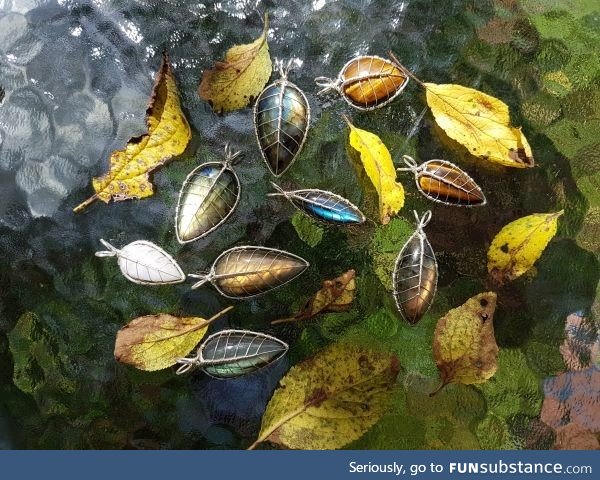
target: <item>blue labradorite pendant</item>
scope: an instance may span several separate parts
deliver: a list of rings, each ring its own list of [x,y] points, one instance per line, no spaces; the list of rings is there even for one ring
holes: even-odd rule
[[[243,330],[225,330],[209,336],[201,345],[195,356],[178,360],[181,365],[177,370],[177,374],[181,374],[196,368],[200,368],[207,374],[215,378],[222,379],[234,378],[257,371],[278,360],[285,355],[288,349],[288,345],[279,339],[262,333]]]
[[[349,201],[342,197],[333,193],[327,191],[316,189],[307,189],[291,191],[285,191],[275,184],[271,183],[278,193],[269,193],[268,196],[282,196],[286,198],[297,208],[309,216],[319,221],[331,224],[343,225],[356,224],[360,224],[365,221],[365,217],[359,209]]]
[[[310,108],[304,93],[295,85],[288,81],[287,76],[291,61],[285,69],[279,61],[280,79],[269,85],[263,90],[256,101],[254,108],[254,119],[256,136],[263,157],[269,169],[274,176],[279,177],[290,167],[299,154],[305,142],[309,126],[310,116]]]
[[[225,162],[209,162],[196,167],[187,177],[182,186],[177,206],[175,226],[178,241],[183,244],[188,243],[203,237],[216,229],[227,220],[239,202],[240,192],[240,182],[232,167],[234,160],[240,156],[240,152],[232,152],[230,148],[225,146]]]

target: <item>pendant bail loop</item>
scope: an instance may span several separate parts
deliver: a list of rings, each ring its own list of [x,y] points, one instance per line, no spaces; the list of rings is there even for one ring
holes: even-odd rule
[[[212,270],[208,273],[192,274],[188,274],[188,277],[198,279],[199,281],[195,283],[191,286],[191,289],[195,289],[198,288],[208,282],[210,282],[215,278],[215,274]]]
[[[339,79],[333,79],[326,77],[315,77],[315,83],[322,89],[317,92],[317,95],[323,95],[331,91],[335,91],[339,92],[342,81]]]
[[[420,168],[415,159],[410,156],[406,155],[403,155],[403,160],[407,167],[403,167],[395,169],[399,172],[409,171],[414,173],[418,172]]]
[[[417,229],[421,232],[424,228],[430,221],[432,217],[432,213],[431,210],[426,211],[421,218],[419,216],[416,210],[413,211],[413,212],[417,222]]]
[[[229,143],[226,143],[224,149],[225,155],[224,162],[227,166],[231,166],[235,163],[236,159],[240,158],[243,155],[241,151],[234,151]]]
[[[278,191],[276,192],[272,192],[267,194],[268,197],[283,196],[287,198],[289,197],[289,192],[288,192],[284,190],[278,185],[273,182],[270,182],[273,187]]]
[[[200,357],[201,355],[201,349],[199,348],[195,356],[189,357],[184,357],[177,360],[176,363],[181,365],[176,371],[176,375],[181,375],[194,370],[198,368],[202,365],[202,361]]]
[[[118,256],[119,250],[103,239],[98,240],[101,242],[103,246],[104,246],[109,250],[95,252],[95,256],[98,257],[111,257]]]
[[[286,63],[281,59],[275,59],[275,64],[278,71],[282,79],[287,80],[289,74],[292,69],[294,61],[291,57]]]

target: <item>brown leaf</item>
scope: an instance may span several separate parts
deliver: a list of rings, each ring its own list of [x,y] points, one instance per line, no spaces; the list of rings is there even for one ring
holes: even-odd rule
[[[294,316],[290,318],[278,319],[271,323],[275,324],[306,320],[321,314],[331,312],[341,312],[349,310],[353,301],[356,292],[355,271],[352,269],[332,280],[325,280],[321,289],[312,296],[301,310]]]
[[[494,338],[493,317],[495,311],[497,295],[492,292],[486,292],[473,297],[464,304],[450,311],[438,321],[434,334],[433,345],[433,353],[441,378],[440,386],[432,395],[436,393],[449,383],[473,384],[483,383],[493,376],[497,368],[498,347]]]

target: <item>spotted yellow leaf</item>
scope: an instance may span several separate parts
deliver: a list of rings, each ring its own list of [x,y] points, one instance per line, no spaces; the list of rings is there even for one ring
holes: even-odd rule
[[[500,285],[517,278],[529,270],[539,258],[550,241],[555,235],[557,230],[558,218],[563,214],[562,210],[556,213],[542,214],[535,214],[520,218],[506,225],[494,238],[488,252],[488,271],[493,279]]]
[[[168,57],[165,53],[161,65],[156,77],[147,112],[147,121],[148,133],[130,140],[124,149],[113,152],[109,161],[109,170],[105,175],[93,179],[93,187],[96,193],[75,208],[73,212],[79,212],[97,199],[105,202],[144,198],[153,195],[153,186],[149,179],[149,173],[162,165],[172,158],[183,153],[191,137],[190,127],[181,109],[178,91]]]
[[[433,345],[433,355],[441,377],[440,387],[432,395],[436,393],[449,383],[474,384],[483,383],[493,376],[497,368],[498,347],[494,335],[493,319],[497,297],[494,292],[487,292],[474,296],[462,305],[450,311],[438,321],[434,334]]]
[[[269,403],[263,417],[259,437],[250,448],[255,448],[259,443],[267,441],[292,449],[338,449],[359,438],[382,417],[389,405],[400,368],[396,356],[368,350],[350,344],[336,343],[309,359],[293,367],[281,381]]]
[[[114,356],[119,362],[131,365],[141,370],[152,371],[163,369],[175,365],[177,360],[189,354],[205,335],[211,322],[220,317],[234,307],[228,307],[208,320],[200,317],[178,317],[166,314],[150,315],[136,318],[118,331],[115,344]]]
[[[366,173],[377,191],[379,198],[379,208],[380,220],[382,224],[387,224],[393,215],[397,214],[404,205],[404,190],[402,184],[396,182],[396,171],[389,151],[385,145],[378,136],[368,131],[357,128],[346,118],[350,131],[349,140],[352,147],[360,153],[360,157]]]
[[[268,16],[265,15],[263,32],[255,41],[249,44],[234,46],[227,51],[223,62],[216,62],[214,68],[204,72],[199,89],[199,96],[210,103],[214,111],[218,113],[225,113],[246,107],[259,95],[270,78],[272,71],[272,64],[269,52],[267,37],[268,29]]]

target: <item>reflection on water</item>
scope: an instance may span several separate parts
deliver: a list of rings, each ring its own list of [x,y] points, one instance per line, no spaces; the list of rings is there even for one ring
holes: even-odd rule
[[[310,272],[283,290],[250,302],[236,304],[232,314],[212,327],[215,331],[228,325],[273,333],[292,345],[291,364],[342,337],[359,337],[397,353],[408,375],[388,417],[352,447],[359,448],[513,448],[553,444],[558,425],[540,422],[545,379],[569,368],[560,352],[567,315],[580,310],[596,334],[598,263],[600,149],[596,136],[600,109],[597,12],[592,2],[567,13],[559,3],[529,0],[465,1],[394,0],[236,1],[8,0],[0,3],[0,85],[7,91],[0,110],[0,362],[11,367],[0,371],[0,418],[7,418],[8,443],[25,447],[80,448],[96,447],[231,448],[251,444],[270,393],[287,367],[284,363],[258,376],[222,383],[200,375],[177,379],[171,371],[149,374],[118,365],[112,357],[115,331],[132,317],[158,312],[210,315],[228,304],[211,289],[189,290],[189,285],[149,288],[125,283],[115,265],[93,258],[100,236],[122,245],[141,238],[153,241],[175,255],[186,272],[203,270],[224,250],[236,244],[260,244],[290,250],[311,262]],[[306,92],[312,111],[312,129],[302,155],[284,179],[282,187],[323,188],[347,197],[375,219],[376,202],[349,161],[342,113],[350,113],[356,125],[380,134],[398,165],[404,153],[419,159],[444,158],[465,167],[487,194],[489,207],[474,210],[429,205],[406,179],[407,204],[401,215],[411,221],[411,210],[434,209],[427,233],[440,262],[440,292],[433,308],[416,329],[400,323],[379,267],[395,257],[402,225],[394,222],[386,229],[369,222],[361,231],[326,229],[322,242],[314,249],[302,242],[288,220],[292,212],[285,202],[265,201],[270,179],[256,146],[250,109],[216,117],[196,93],[202,71],[221,58],[230,45],[247,42],[260,34],[262,11],[270,12],[269,46],[273,57],[298,59],[290,79]],[[351,112],[339,97],[316,98],[315,76],[334,77],[351,56],[367,53],[385,55],[390,49],[423,80],[462,83],[498,96],[509,104],[515,125],[523,125],[540,168],[504,173],[475,162],[433,126],[415,82],[389,107],[369,113]],[[485,252],[493,235],[507,222],[527,213],[553,211],[566,208],[561,230],[531,275],[500,290],[495,333],[501,349],[499,376],[481,388],[452,387],[432,400],[425,394],[438,379],[430,349],[433,326],[442,313],[489,287],[486,283]],[[144,112],[162,49],[169,51],[194,137],[185,155],[155,174],[156,196],[139,202],[94,206],[81,216],[72,215],[71,208],[90,194],[90,178],[105,171],[108,154],[145,130]],[[238,210],[219,231],[184,248],[176,242],[173,225],[177,193],[186,174],[203,160],[219,160],[225,139],[246,155],[236,168],[244,188]],[[270,327],[269,321],[294,312],[325,278],[332,278],[351,267],[358,271],[359,298],[353,312],[328,315],[306,326]],[[500,375],[503,370],[523,372],[518,378]]]

